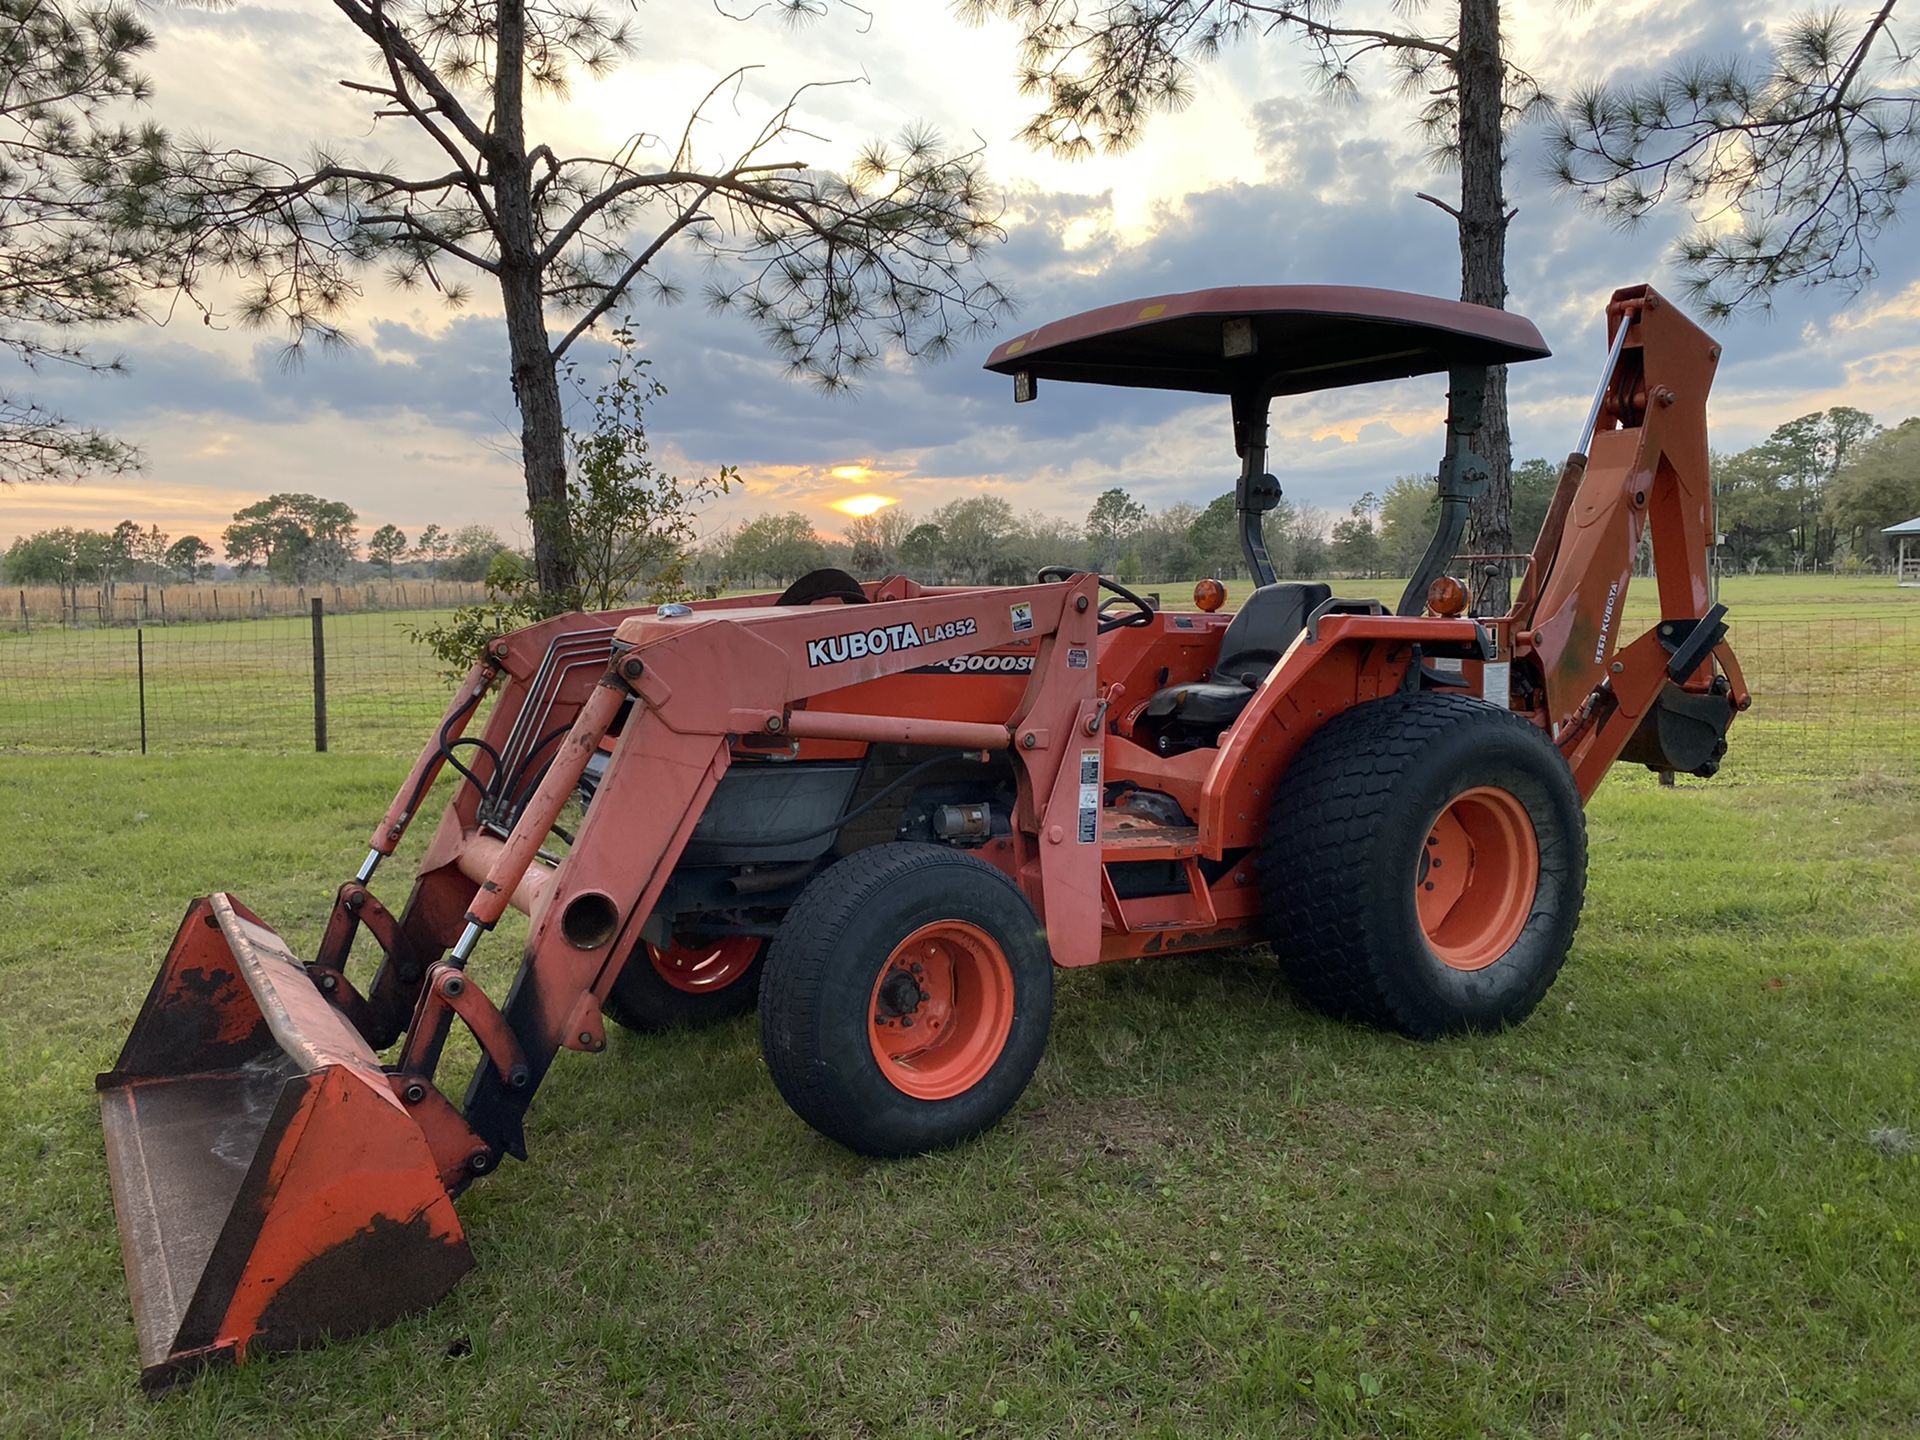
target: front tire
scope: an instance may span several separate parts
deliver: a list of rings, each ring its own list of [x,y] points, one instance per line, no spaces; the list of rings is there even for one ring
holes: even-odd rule
[[[1528,1016],[1557,977],[1577,927],[1584,895],[1587,847],[1580,798],[1564,759],[1540,728],[1509,712],[1459,695],[1420,693],[1365,703],[1332,719],[1302,747],[1277,789],[1257,872],[1274,948],[1296,993],[1320,1011],[1422,1038],[1504,1028]]]
[[[1044,1051],[1052,1014],[1052,961],[1034,912],[1017,886],[1002,873],[969,856],[933,844],[889,843],[858,851],[816,877],[799,896],[769,949],[761,1003],[762,1047],[774,1083],[793,1110],[822,1134],[864,1155],[917,1155],[956,1144],[994,1125],[1023,1093]]]

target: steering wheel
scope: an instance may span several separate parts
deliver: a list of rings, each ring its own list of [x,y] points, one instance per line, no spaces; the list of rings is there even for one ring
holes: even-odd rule
[[[870,602],[865,590],[855,578],[843,570],[827,567],[814,570],[794,581],[775,602],[776,606],[807,606],[826,599],[833,599],[845,604],[865,604]]]
[[[1109,592],[1116,599],[1133,607],[1131,613],[1109,615],[1108,606],[1114,604],[1114,600],[1102,601],[1097,633],[1104,634],[1117,628],[1147,626],[1153,623],[1157,613],[1148,602],[1131,590],[1102,575],[1097,577],[1098,587]],[[1067,580],[1079,572],[1071,567],[1059,565],[1047,565],[1037,571],[1037,580],[1041,582]]]

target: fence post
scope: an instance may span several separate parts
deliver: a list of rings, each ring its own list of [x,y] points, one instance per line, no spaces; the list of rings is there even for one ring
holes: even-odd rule
[[[30,633],[30,618],[26,594],[24,589],[20,589],[19,597],[20,612],[23,632]]]
[[[311,601],[313,666],[314,735],[316,753],[326,753],[328,746],[325,654],[322,598],[316,594]]]
[[[137,685],[139,701],[140,750],[143,756],[147,754],[147,715],[145,691],[144,662],[144,626],[136,628]]]

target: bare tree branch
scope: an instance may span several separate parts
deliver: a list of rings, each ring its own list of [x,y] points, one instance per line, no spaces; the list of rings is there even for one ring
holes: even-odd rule
[[[450,148],[425,112],[408,102],[401,71],[433,99],[435,112],[447,118],[470,148],[484,154],[489,138],[486,128],[475,121],[446,83],[398,25],[387,18],[387,6],[380,0],[334,0],[335,7],[371,41],[395,80],[394,95],[445,148]]]
[[[600,288],[601,294],[552,348],[551,353],[555,361],[562,359],[575,341],[586,332],[623,297],[633,282],[666,245],[691,225],[704,222],[708,218],[696,209],[687,209],[673,220],[649,245],[637,253],[614,281]]]
[[[29,370],[50,363],[102,374],[122,369],[118,359],[97,360],[72,332],[140,316],[142,291],[163,281],[171,261],[168,242],[145,230],[143,216],[163,175],[167,138],[156,126],[127,124],[125,111],[148,100],[152,88],[135,63],[151,47],[151,35],[130,10],[83,7],[61,0],[0,0],[0,349]],[[124,471],[138,464],[137,451],[97,430],[77,428],[30,398],[0,391],[0,484]]]
[[[833,388],[846,385],[888,348],[929,357],[1010,308],[1000,287],[971,273],[985,246],[1000,238],[997,200],[983,178],[979,148],[955,153],[929,132],[910,130],[892,144],[869,144],[844,175],[808,168],[788,152],[809,135],[795,120],[805,85],[773,109],[750,142],[722,159],[698,155],[705,107],[725,93],[740,94],[749,66],[719,78],[683,123],[669,164],[648,164],[656,136],[642,130],[601,155],[565,155],[526,136],[526,88],[562,96],[575,69],[600,75],[633,50],[625,19],[600,0],[334,0],[335,8],[371,43],[383,79],[340,82],[370,100],[376,119],[406,118],[445,159],[421,170],[350,154],[318,154],[296,163],[210,147],[184,152],[169,191],[164,223],[192,239],[179,283],[190,296],[211,272],[243,277],[242,322],[285,325],[292,355],[308,342],[345,343],[340,319],[373,266],[398,285],[431,285],[457,304],[465,295],[453,265],[488,276],[501,295],[542,589],[566,593],[564,428],[555,368],[638,285],[671,300],[680,286],[653,269],[677,242],[714,268],[708,301],[748,316],[794,370]],[[784,14],[805,17],[813,0],[786,0]]]

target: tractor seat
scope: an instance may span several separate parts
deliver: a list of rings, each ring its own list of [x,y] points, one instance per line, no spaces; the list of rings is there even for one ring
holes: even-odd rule
[[[1149,700],[1143,716],[1148,719],[1175,722],[1184,727],[1221,729],[1237,718],[1254,691],[1300,633],[1314,610],[1331,598],[1331,588],[1322,582],[1283,582],[1260,587],[1251,594],[1223,634],[1218,661],[1206,680],[1176,684],[1159,689]]]

